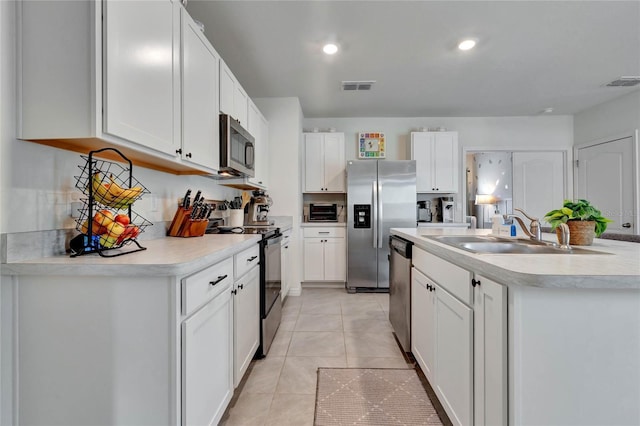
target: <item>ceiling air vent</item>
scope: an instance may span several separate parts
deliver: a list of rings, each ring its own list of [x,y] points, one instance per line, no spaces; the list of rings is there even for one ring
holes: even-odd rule
[[[640,76],[623,76],[613,81],[606,84],[606,86],[617,87],[625,87],[634,86],[640,84]]]
[[[342,81],[342,91],[370,91],[375,81]]]

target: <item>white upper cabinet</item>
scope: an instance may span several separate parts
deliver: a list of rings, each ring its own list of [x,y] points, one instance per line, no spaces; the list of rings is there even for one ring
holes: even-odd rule
[[[411,132],[411,158],[416,161],[417,193],[458,193],[458,176],[459,172],[458,159],[458,132]]]
[[[345,192],[345,169],[346,171],[344,133],[305,133],[305,175],[304,192]]]
[[[245,129],[249,130],[248,118],[249,112],[249,99],[246,93],[234,75],[222,59],[220,62],[220,112],[230,115],[239,122]]]
[[[170,0],[142,2],[111,1],[103,3],[104,69],[104,132],[174,155],[180,144],[179,99],[179,57],[180,26],[179,9]]]
[[[269,171],[269,148],[268,122],[250,98],[248,101],[248,116],[247,120],[249,133],[255,138],[255,173],[254,177],[247,179],[250,183],[258,187],[267,188],[267,183]]]
[[[183,160],[195,163],[215,170],[219,168],[218,68],[219,56],[199,28],[185,10],[182,10],[182,99],[183,141],[180,153]]]

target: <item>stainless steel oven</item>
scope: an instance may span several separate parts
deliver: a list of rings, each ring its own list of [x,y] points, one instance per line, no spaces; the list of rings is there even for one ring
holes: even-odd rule
[[[261,344],[256,354],[258,358],[266,356],[280,324],[281,320],[282,312],[281,288],[282,284],[281,267],[281,242],[283,237],[279,230],[275,230],[273,233],[263,234],[263,238],[260,243],[260,257],[261,311]]]

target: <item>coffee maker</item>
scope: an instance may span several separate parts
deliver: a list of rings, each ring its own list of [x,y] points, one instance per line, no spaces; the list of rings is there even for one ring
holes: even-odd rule
[[[268,219],[268,215],[269,209],[272,204],[272,199],[266,194],[264,190],[254,190],[251,200],[247,206],[245,214],[245,225],[269,225],[271,224]]]
[[[430,199],[425,201],[417,201],[417,222],[431,222],[432,220],[431,203]]]
[[[440,197],[438,200],[439,209],[438,210],[438,221],[446,223],[454,222],[455,205],[453,197]]]

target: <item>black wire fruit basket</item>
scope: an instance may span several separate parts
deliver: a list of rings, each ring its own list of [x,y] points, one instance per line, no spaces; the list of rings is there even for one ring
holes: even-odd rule
[[[81,156],[86,162],[79,166],[81,173],[76,177],[76,186],[87,198],[80,200],[84,203],[76,222],[76,228],[81,234],[71,241],[71,257],[97,252],[102,257],[114,257],[147,249],[138,243],[137,238],[151,222],[132,210],[132,205],[144,195],[150,193],[146,187],[133,177],[131,161],[115,148],[106,148],[89,152],[88,156]],[[94,155],[104,151],[113,151],[123,158],[123,164],[102,159],[95,159]],[[126,246],[132,246],[128,251],[109,252]]]

